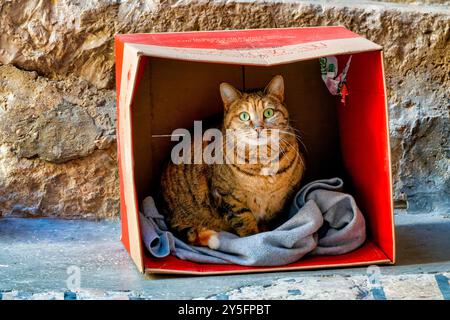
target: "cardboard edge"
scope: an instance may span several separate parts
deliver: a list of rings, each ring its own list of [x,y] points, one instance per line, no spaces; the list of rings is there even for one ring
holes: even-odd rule
[[[304,61],[312,60],[328,56],[329,55],[317,55],[319,56],[311,57],[307,57],[299,59],[292,60],[285,62],[279,62],[273,63],[269,62],[263,66],[265,66],[269,67],[278,65],[289,64]],[[348,55],[360,53],[365,52],[369,52],[380,51],[383,49],[379,48],[372,48],[374,49],[360,50],[351,50],[334,54],[332,55]]]
[[[115,84],[116,92],[120,92],[120,87],[121,87],[120,83],[121,71],[122,60],[123,50],[123,43],[121,42],[119,37],[114,36],[114,43],[115,65],[115,75],[116,79]],[[120,162],[120,142],[117,136],[117,156],[119,176],[119,183],[121,184],[120,180],[121,175],[120,170],[121,165]],[[120,127],[119,126],[119,114],[120,110],[119,105],[119,95],[116,95],[116,128]],[[120,241],[126,246],[125,242],[124,231],[124,226],[122,222],[121,226],[121,230]],[[121,219],[123,219],[123,212],[120,212],[121,216]],[[120,193],[122,193],[122,186],[120,186]]]
[[[126,137],[121,137],[121,149],[128,143],[131,149],[130,159],[125,159],[126,155],[123,149],[120,150],[121,162],[123,171],[130,170],[129,175],[130,182],[129,187],[132,191],[132,194],[125,192],[125,206],[127,209],[127,220],[130,255],[140,272],[144,274],[144,265],[143,252],[140,229],[139,212],[137,201],[137,196],[134,183],[135,179],[134,172],[134,164],[132,134],[132,125],[131,108],[137,76],[137,71],[141,57],[133,48],[125,43],[123,50],[123,59],[121,79],[121,86],[119,94],[119,120],[128,122],[126,126],[122,125],[118,130],[118,135]],[[124,128],[129,131],[129,137],[123,132]],[[126,181],[124,180],[125,189],[126,187]],[[128,111],[128,118],[125,116]]]
[[[317,266],[308,266],[286,267],[263,268],[244,270],[216,271],[212,272],[204,271],[185,271],[169,269],[145,268],[145,274],[153,275],[157,274],[178,275],[208,276],[215,275],[227,275],[234,274],[236,275],[241,274],[277,272],[291,271],[312,270],[328,269],[349,267],[366,266],[377,264],[384,265],[392,265],[393,261],[389,259],[382,259],[380,260],[375,260],[363,262],[349,263],[334,264]]]
[[[260,55],[245,59],[241,57],[228,56],[224,53],[231,51],[240,51],[244,57],[247,51],[250,52],[264,49],[207,49],[211,53],[213,51],[218,54],[209,59],[203,58],[203,54],[206,49],[198,48],[189,48],[167,47],[157,45],[145,44],[127,43],[127,45],[134,48],[140,55],[184,61],[225,64],[256,66],[272,66],[285,64],[314,59],[330,55],[352,54],[362,52],[381,51],[382,47],[363,37],[358,37],[347,39],[337,39],[311,42],[291,45],[280,47],[286,49],[293,50],[292,52],[299,50],[303,47],[318,45],[331,45],[335,48],[326,47],[320,50],[305,51],[294,58],[287,56],[282,59],[268,59]],[[348,46],[355,45],[357,49],[343,49],[342,43],[347,43]],[[182,50],[186,54],[180,54]]]
[[[388,157],[389,175],[390,194],[391,208],[391,216],[392,238],[393,245],[392,256],[392,264],[396,264],[396,238],[395,221],[394,208],[393,189],[392,166],[391,142],[390,135],[390,129],[389,125],[390,121],[389,112],[389,108],[387,98],[387,90],[385,74],[384,57],[384,51],[380,49],[382,71],[383,79],[383,87],[385,98],[386,125],[387,135]]]
[[[252,31],[259,30],[257,31],[266,30],[281,30],[304,29],[324,28],[323,29],[329,28],[327,29],[336,28],[341,28],[346,29],[351,32],[360,37],[363,37],[358,34],[349,30],[343,25],[336,25],[332,26],[320,26],[298,27],[294,27],[272,28],[254,28],[234,29],[230,29],[226,30],[222,29],[216,30],[192,31],[172,32],[163,32],[141,33],[133,33],[133,35],[142,35],[155,34],[153,35],[167,34],[190,33],[194,32],[211,33],[217,33],[227,31],[240,31],[238,32]],[[123,34],[119,33],[114,36],[120,38],[124,36],[130,35],[128,34]]]

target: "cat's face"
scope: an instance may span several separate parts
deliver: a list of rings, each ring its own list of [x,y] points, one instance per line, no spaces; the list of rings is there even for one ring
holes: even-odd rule
[[[228,83],[222,83],[220,87],[220,91],[224,106],[224,128],[228,132],[232,132],[235,137],[246,144],[257,145],[267,144],[275,131],[282,135],[284,131],[288,131],[289,121],[289,115],[287,110],[283,103],[284,99],[284,79],[279,75],[274,77],[263,91],[255,93],[242,93]]]

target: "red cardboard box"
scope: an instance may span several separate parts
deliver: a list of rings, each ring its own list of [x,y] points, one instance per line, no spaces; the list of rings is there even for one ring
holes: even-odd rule
[[[118,122],[118,154],[120,181],[122,228],[122,242],[141,272],[189,274],[218,274],[307,269],[395,263],[395,249],[389,135],[382,47],[342,27],[316,27],[312,28],[267,29],[197,32],[117,35],[115,39]],[[295,263],[278,267],[250,267],[235,265],[202,264],[181,260],[173,256],[160,259],[151,258],[142,245],[138,209],[144,197],[152,194],[159,185],[159,175],[171,147],[171,139],[151,138],[156,135],[171,134],[175,128],[191,128],[194,120],[199,120],[222,113],[219,84],[225,81],[242,90],[263,87],[276,73],[284,76],[286,101],[291,117],[298,128],[302,130],[308,151],[306,175],[303,182],[336,176],[344,178],[346,190],[354,196],[366,219],[368,234],[365,244],[353,252],[336,256],[307,256]],[[321,77],[319,57],[336,56],[341,70],[351,54],[352,60],[347,76],[348,94],[344,105],[341,100],[329,93]]]

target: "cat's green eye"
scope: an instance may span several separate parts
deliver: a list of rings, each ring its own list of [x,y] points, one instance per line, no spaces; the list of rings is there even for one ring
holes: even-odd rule
[[[265,118],[269,118],[273,116],[274,114],[274,109],[270,108],[268,108],[264,110],[263,114]]]
[[[241,112],[239,116],[240,120],[246,122],[244,121],[248,121],[250,118],[250,117],[249,113],[245,112]]]

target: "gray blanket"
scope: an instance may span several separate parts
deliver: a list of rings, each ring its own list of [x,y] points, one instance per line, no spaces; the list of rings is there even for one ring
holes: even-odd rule
[[[220,247],[216,250],[188,245],[169,232],[163,217],[158,211],[152,198],[148,197],[143,200],[143,211],[140,215],[143,241],[149,252],[155,257],[163,257],[172,254],[182,259],[203,263],[232,264],[251,266],[276,266],[288,264],[297,261],[307,254],[318,255],[336,255],[349,252],[360,246],[366,239],[365,221],[352,196],[341,192],[343,184],[342,180],[337,178],[326,180],[320,180],[312,182],[306,185],[297,193],[291,206],[288,220],[274,230],[242,238],[227,232],[219,232]]]

